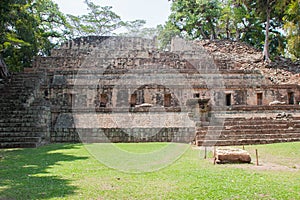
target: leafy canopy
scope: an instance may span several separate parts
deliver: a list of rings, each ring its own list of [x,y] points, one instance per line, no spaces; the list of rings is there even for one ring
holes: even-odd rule
[[[66,34],[66,28],[65,30],[66,20],[63,14],[59,11],[58,6],[50,0],[0,0],[0,56],[12,71],[20,70],[24,67],[30,67],[33,57],[37,55],[48,55],[50,51],[55,45],[57,43],[53,43],[53,39],[62,40]]]
[[[162,33],[163,37],[168,38],[166,32],[172,35],[176,34],[188,39],[221,39],[240,40],[245,42],[262,50],[267,61],[270,55],[272,56],[288,54],[290,57],[299,58],[300,39],[299,38],[300,27],[299,0],[257,0],[253,1],[247,0],[172,0],[171,13]]]

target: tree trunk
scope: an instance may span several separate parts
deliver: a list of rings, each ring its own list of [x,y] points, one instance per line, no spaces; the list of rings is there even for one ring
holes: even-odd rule
[[[212,21],[209,19],[208,20],[208,24],[211,30],[210,39],[211,40],[213,40],[217,38],[215,28],[213,25]]]
[[[0,57],[0,77],[1,79],[5,79],[9,77],[10,74],[9,73],[8,68],[3,59]]]
[[[208,37],[207,34],[206,35],[204,31],[201,23],[197,23],[199,24],[196,24],[200,33],[202,37],[202,39],[209,39],[209,35]]]
[[[230,39],[231,35],[230,36],[229,23],[229,17],[227,17],[226,22],[226,39]]]
[[[266,32],[265,35],[265,41],[264,45],[263,54],[264,61],[268,62],[272,61],[270,60],[269,47],[269,36],[270,20],[270,15],[271,9],[269,0],[267,0],[267,8],[266,12],[267,16],[265,32]]]
[[[237,25],[235,25],[236,32],[235,35],[235,40],[238,41],[240,40],[240,31]]]

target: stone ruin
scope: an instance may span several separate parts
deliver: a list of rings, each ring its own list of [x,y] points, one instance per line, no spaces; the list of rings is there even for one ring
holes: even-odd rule
[[[178,142],[193,143],[197,145],[214,146],[257,144],[296,141],[300,141],[300,95],[299,72],[288,68],[274,68],[263,63],[260,52],[244,44],[225,41],[217,42],[206,41],[190,42],[175,37],[168,51],[159,50],[155,40],[125,37],[101,37],[91,36],[68,41],[59,48],[52,50],[50,57],[36,57],[32,67],[21,73],[12,74],[11,79],[0,86],[1,99],[0,130],[0,148],[19,147],[36,147],[47,143],[76,142],[92,143],[97,142]]]

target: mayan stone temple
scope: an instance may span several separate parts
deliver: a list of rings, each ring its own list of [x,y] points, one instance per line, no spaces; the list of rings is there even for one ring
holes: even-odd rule
[[[264,63],[260,52],[242,43],[226,41],[186,41],[179,38],[174,38],[168,50],[158,50],[156,40],[125,37],[101,37],[91,36],[68,41],[59,48],[53,49],[50,57],[36,57],[32,67],[21,73],[14,73],[10,80],[0,84],[1,105],[0,124],[0,148],[19,147],[36,147],[47,143],[68,142],[100,143],[105,142],[180,142],[208,146],[241,145],[296,141],[300,141],[300,100],[299,67],[278,61],[276,66]]]

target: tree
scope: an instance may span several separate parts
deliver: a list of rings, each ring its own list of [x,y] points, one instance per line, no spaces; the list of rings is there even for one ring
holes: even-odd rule
[[[180,30],[176,27],[170,22],[168,22],[163,26],[162,25],[161,30],[158,35],[159,47],[162,49],[169,49],[170,44],[173,37],[180,36]]]
[[[256,43],[257,33],[261,32],[261,28],[260,25],[255,18],[255,13],[245,5],[239,1],[235,0],[220,0],[221,8],[221,13],[219,21],[219,30],[220,28],[219,40],[224,38],[234,40],[236,41],[241,40],[248,43]]]
[[[192,39],[198,38],[209,39],[217,39],[217,21],[220,15],[220,7],[218,1],[215,0],[211,1],[184,0],[174,0],[171,7],[171,14],[169,17],[169,22],[180,31],[183,35]]]
[[[70,32],[68,29],[68,24],[67,19],[65,15],[59,11],[58,5],[51,0],[36,0],[32,5],[32,9],[31,11],[35,17],[36,21],[37,21],[38,27],[36,34],[38,40],[40,45],[39,47],[39,54],[49,55],[52,48],[58,44],[66,40],[69,36]]]
[[[249,5],[249,7],[251,7],[256,10],[256,14],[265,22],[265,36],[263,50],[263,55],[264,59],[266,62],[270,62],[269,42],[270,24],[271,18],[271,14],[275,15],[275,12],[271,12],[275,10],[275,6],[276,0],[263,0],[249,1],[247,0],[243,2]]]
[[[284,23],[284,28],[287,34],[287,50],[290,55],[294,59],[300,58],[300,2],[297,0],[293,0],[287,5],[287,9],[285,11],[285,16],[283,17]]]
[[[55,44],[52,40],[54,38],[62,38],[65,32],[59,32],[59,27],[64,26],[66,22],[63,14],[59,12],[58,6],[50,0],[2,0],[0,3],[0,55],[10,70],[17,71],[22,69],[25,67],[30,67],[32,62],[33,57],[39,54],[47,56]]]
[[[181,36],[188,39],[222,39],[241,40],[262,50],[263,56],[265,61],[269,62],[271,57],[284,54],[287,42],[289,53],[295,56],[299,50],[299,20],[299,0],[222,0],[214,0],[210,1],[206,0],[172,0],[171,14],[166,24],[170,28],[178,30]]]
[[[126,22],[125,29],[127,29],[127,31],[123,33],[118,34],[119,36],[132,37],[139,37],[143,38],[152,39],[158,36],[162,30],[163,29],[162,25],[158,25],[154,28],[148,28],[143,26],[147,23],[146,22],[145,20],[136,20],[134,21]]]
[[[125,28],[127,31],[123,33],[117,34],[120,36],[126,36],[137,37],[141,36],[141,33],[143,28],[146,23],[146,21],[144,20],[133,20],[135,21],[127,22],[126,23]]]
[[[3,59],[11,69],[19,69],[28,63],[28,50],[27,50],[30,45],[31,39],[33,36],[32,30],[35,23],[34,19],[32,17],[28,11],[31,2],[26,0],[20,1],[13,1],[5,0],[0,2],[0,6],[1,12],[0,11],[1,18],[0,25],[1,29],[0,34],[0,52]]]
[[[81,16],[67,15],[69,22],[70,26],[69,26],[71,33],[71,37],[75,37],[91,35],[96,35],[101,36],[106,35],[110,35],[114,32],[113,31],[121,27],[126,25],[126,23],[121,20],[120,16],[119,16],[111,10],[113,8],[110,6],[104,6],[104,7],[97,5],[92,2],[88,0],[85,0],[85,3],[88,7],[89,13]]]
[[[182,36],[186,38],[197,39],[224,39],[239,40],[243,38],[247,38],[246,33],[254,29],[258,29],[258,25],[254,19],[252,10],[247,8],[244,4],[237,0],[215,0],[211,1],[203,0],[195,0],[191,1],[183,0],[173,0],[172,7],[172,12],[167,23],[172,24],[174,28],[180,31]]]

